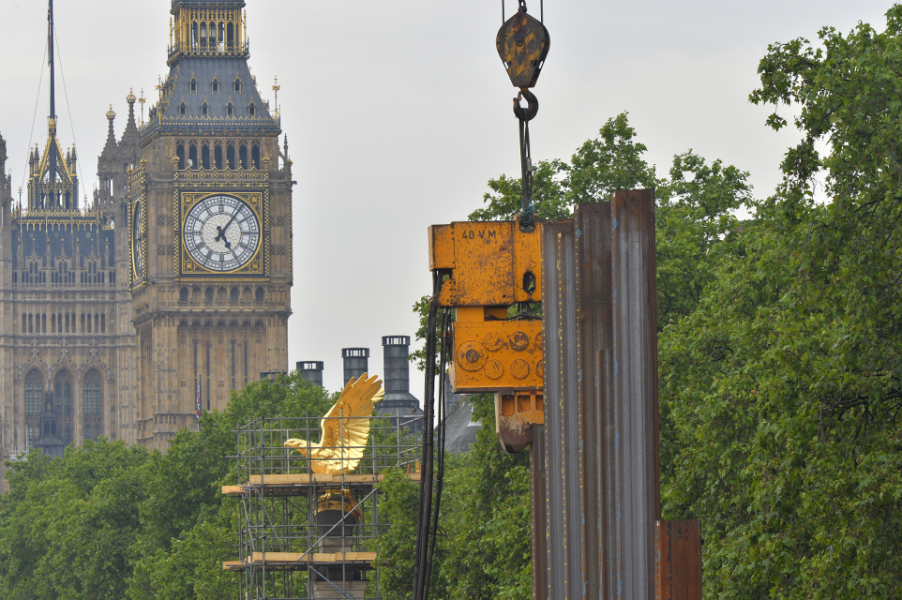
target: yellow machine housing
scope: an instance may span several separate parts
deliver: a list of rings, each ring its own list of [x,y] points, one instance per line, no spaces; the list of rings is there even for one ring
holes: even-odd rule
[[[485,320],[495,311],[503,312],[503,319],[507,317],[507,309],[485,309],[481,307],[457,308],[457,319],[453,326],[454,355],[450,371],[452,385],[457,392],[495,392],[500,390],[515,391],[541,391],[544,379],[544,354],[542,324],[541,320]]]
[[[540,224],[531,232],[521,232],[518,222],[460,222],[447,225],[437,225],[429,228],[429,255],[430,269],[448,272],[452,277],[444,283],[438,300],[441,307],[506,307],[517,303],[541,301],[541,271]]]
[[[429,253],[430,269],[448,275],[438,296],[438,306],[457,309],[457,317],[453,327],[453,356],[450,371],[452,387],[457,393],[541,391],[544,379],[542,322],[537,319],[509,319],[508,308],[517,303],[541,302],[541,223],[531,231],[522,231],[519,222],[462,222],[429,227]]]

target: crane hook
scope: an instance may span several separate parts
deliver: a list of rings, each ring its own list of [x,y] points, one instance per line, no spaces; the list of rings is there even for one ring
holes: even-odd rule
[[[537,114],[539,108],[539,104],[535,95],[526,88],[521,88],[517,97],[513,99],[515,116],[522,121],[531,121]],[[525,108],[519,104],[525,98],[527,105]]]

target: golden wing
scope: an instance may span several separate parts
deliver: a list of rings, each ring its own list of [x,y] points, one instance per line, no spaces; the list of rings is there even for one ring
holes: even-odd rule
[[[367,380],[368,373],[355,380],[352,378],[345,387],[336,403],[321,421],[322,432],[319,455],[322,459],[319,466],[328,472],[335,474],[352,472],[357,466],[367,443],[370,427],[370,420],[375,406],[383,397],[382,382],[375,376]]]

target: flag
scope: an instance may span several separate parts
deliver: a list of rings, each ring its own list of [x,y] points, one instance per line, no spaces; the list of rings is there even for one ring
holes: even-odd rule
[[[202,398],[201,379],[199,378],[197,379],[196,394],[196,418],[198,422],[202,415]]]

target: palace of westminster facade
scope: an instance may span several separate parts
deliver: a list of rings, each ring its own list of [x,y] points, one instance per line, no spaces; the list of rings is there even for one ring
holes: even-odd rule
[[[239,389],[263,371],[287,371],[287,329],[292,281],[292,176],[287,143],[280,144],[280,121],[262,99],[247,64],[249,55],[242,0],[191,1],[173,0],[168,76],[161,82],[159,101],[150,108],[147,123],[135,122],[135,96],[129,93],[127,123],[118,141],[114,133],[114,111],[109,110],[107,142],[98,160],[99,187],[90,206],[79,198],[76,149],[65,149],[57,137],[51,49],[51,94],[48,139],[42,152],[37,146],[28,151],[29,176],[26,199],[15,198],[7,168],[7,142],[0,140],[0,324],[0,459],[14,458],[33,445],[53,449],[101,436],[164,451],[178,430],[195,425],[198,389],[204,409],[224,409],[232,389]]]

